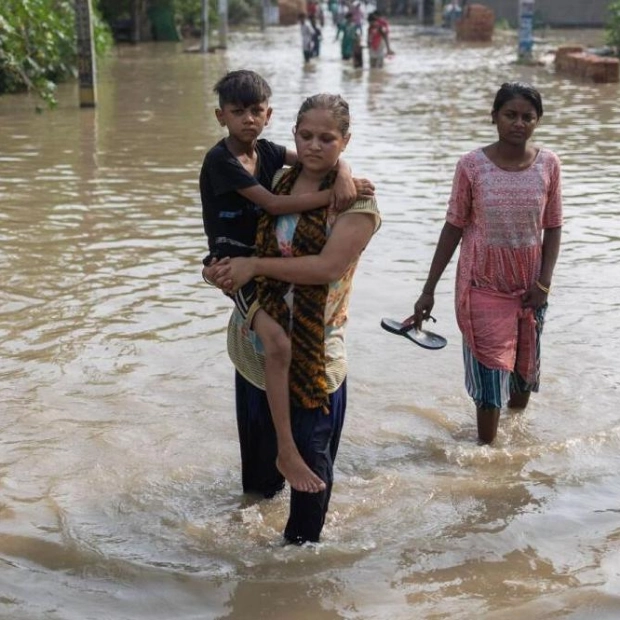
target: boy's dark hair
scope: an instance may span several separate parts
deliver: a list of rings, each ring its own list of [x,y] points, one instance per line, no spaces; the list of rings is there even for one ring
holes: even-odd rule
[[[229,72],[216,83],[213,90],[219,97],[219,107],[221,108],[227,104],[238,104],[243,106],[244,108],[252,105],[268,101],[272,94],[271,88],[264,78],[253,71],[249,70],[238,70]]]
[[[507,82],[502,84],[496,95],[493,105],[492,113],[496,113],[509,101],[517,97],[521,97],[530,102],[536,111],[538,118],[543,117],[543,107],[541,95],[537,89],[530,84],[519,82]]]

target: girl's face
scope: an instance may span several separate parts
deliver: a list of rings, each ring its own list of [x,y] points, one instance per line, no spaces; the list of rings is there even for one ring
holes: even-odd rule
[[[343,135],[331,111],[323,109],[312,109],[305,112],[298,125],[294,130],[295,141],[298,158],[304,169],[322,175],[326,174],[336,165],[350,138],[350,134]]]
[[[517,146],[524,145],[532,135],[539,121],[536,109],[531,102],[522,97],[518,96],[506,102],[497,112],[493,112],[492,117],[493,121],[497,126],[498,135],[501,142],[505,142]]]

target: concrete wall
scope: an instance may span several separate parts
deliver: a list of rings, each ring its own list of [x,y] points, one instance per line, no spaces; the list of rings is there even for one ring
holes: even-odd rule
[[[535,0],[535,6],[536,24],[541,23],[553,27],[603,27],[608,18],[607,9],[611,0]],[[506,19],[512,27],[516,27],[518,20],[518,0],[469,0],[470,3],[479,3],[487,6],[495,11],[496,19]]]

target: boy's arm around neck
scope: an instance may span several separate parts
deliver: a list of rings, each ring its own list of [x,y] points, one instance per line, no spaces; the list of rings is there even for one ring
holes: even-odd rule
[[[237,190],[243,197],[258,205],[268,213],[275,216],[302,212],[326,206],[330,203],[332,194],[331,190],[326,190],[296,195],[277,195],[272,193],[260,184],[248,188]]]
[[[286,213],[304,211],[329,204],[337,212],[343,211],[349,207],[359,198],[368,198],[367,192],[360,193],[352,175],[352,171],[350,166],[344,158],[340,157],[336,165],[338,173],[328,202],[321,202],[314,207],[286,211]],[[296,164],[298,160],[296,150],[286,149],[285,163],[288,167]],[[270,213],[262,204],[257,202],[261,206]]]

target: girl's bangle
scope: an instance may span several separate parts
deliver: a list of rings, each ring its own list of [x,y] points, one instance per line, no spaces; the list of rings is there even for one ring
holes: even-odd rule
[[[546,287],[537,280],[535,283],[536,286],[543,292],[548,295],[550,292],[550,287]]]

